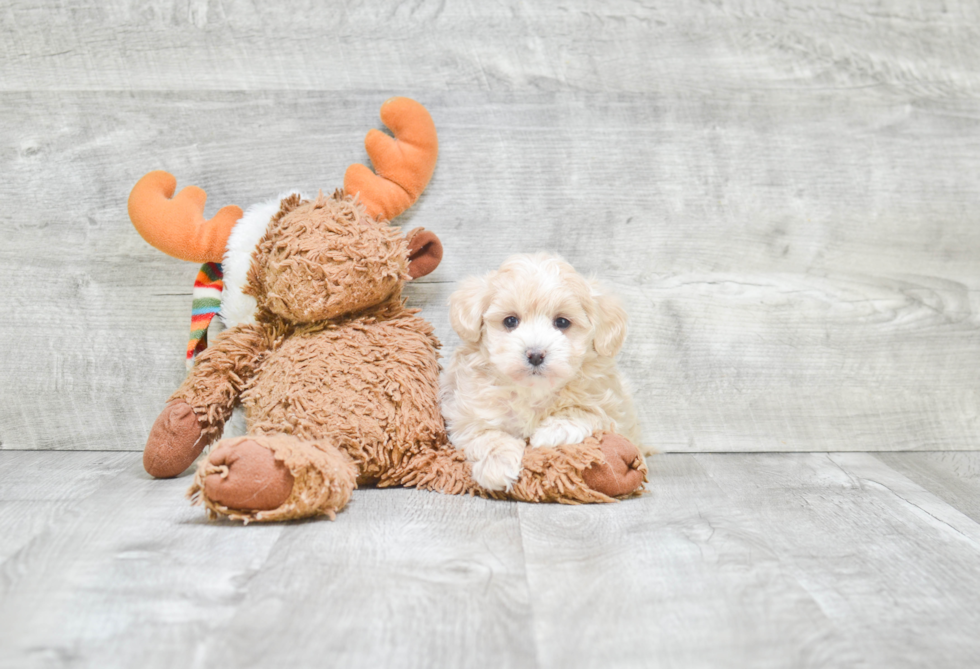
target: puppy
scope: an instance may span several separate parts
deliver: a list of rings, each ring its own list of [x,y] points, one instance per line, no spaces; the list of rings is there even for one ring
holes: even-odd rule
[[[497,271],[464,280],[450,299],[450,322],[462,341],[449,362],[441,378],[442,409],[450,439],[473,464],[473,478],[488,490],[509,490],[519,477],[524,448],[579,443],[597,430],[615,431],[639,445],[638,427],[634,407],[614,361],[627,333],[627,317],[619,301],[579,274],[559,256],[542,253],[510,256]]]

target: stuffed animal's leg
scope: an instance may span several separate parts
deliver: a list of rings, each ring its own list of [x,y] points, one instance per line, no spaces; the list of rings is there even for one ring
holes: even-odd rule
[[[347,503],[356,484],[357,467],[347,454],[326,441],[308,441],[285,435],[258,435],[222,440],[207,457],[200,462],[188,495],[197,503],[203,504],[212,517],[223,516],[247,522],[285,520],[324,515],[331,517]]]
[[[579,444],[550,447],[528,448],[523,457],[521,475],[510,491],[488,492],[473,481],[470,464],[463,453],[449,445],[437,450],[426,451],[403,461],[399,467],[381,480],[378,485],[402,485],[451,494],[473,494],[500,499],[512,499],[531,502],[590,503],[608,502],[638,493],[646,479],[647,467],[639,451],[627,438],[611,433],[597,433]]]
[[[462,450],[457,449],[447,442],[438,448],[426,449],[408,457],[403,458],[398,466],[387,472],[377,483],[378,487],[401,486],[411,487],[451,494],[473,494],[487,497],[487,492],[472,479],[472,467]]]
[[[636,446],[620,434],[599,432],[578,444],[550,447],[528,448],[523,458],[521,476],[509,492],[492,494],[496,498],[506,498],[532,502],[587,503],[608,502],[638,494],[642,489],[647,477],[646,463]]]

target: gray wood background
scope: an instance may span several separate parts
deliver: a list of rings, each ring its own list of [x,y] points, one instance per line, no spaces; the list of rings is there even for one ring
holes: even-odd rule
[[[559,3],[489,2],[274,3],[182,1],[31,2],[8,0],[0,6],[0,344],[0,449],[139,450],[160,407],[182,378],[194,266],[165,257],[145,244],[127,222],[127,191],[143,172],[162,168],[210,192],[208,215],[223,204],[249,205],[291,186],[310,191],[338,187],[347,164],[366,159],[360,142],[386,96],[407,94],[428,105],[441,135],[441,160],[427,193],[402,224],[435,230],[447,247],[444,265],[408,293],[452,348],[445,302],[458,278],[495,267],[512,251],[554,250],[618,288],[629,306],[633,323],[621,363],[635,386],[646,441],[664,451],[975,449],[980,429],[980,6],[976,2],[744,1],[650,3],[580,0]]]

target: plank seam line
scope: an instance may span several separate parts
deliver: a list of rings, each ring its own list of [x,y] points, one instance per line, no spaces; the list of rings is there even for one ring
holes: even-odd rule
[[[528,595],[528,606],[531,622],[531,638],[534,648],[534,666],[539,669],[543,666],[541,661],[540,652],[541,649],[538,637],[538,619],[535,604],[535,600],[530,580],[530,574],[524,537],[523,516],[521,506],[522,503],[516,502],[516,512],[522,559],[524,568],[524,577]]]

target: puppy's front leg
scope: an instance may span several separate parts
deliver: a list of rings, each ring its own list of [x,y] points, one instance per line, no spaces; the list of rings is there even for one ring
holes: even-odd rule
[[[473,478],[480,486],[493,491],[504,490],[509,491],[520,475],[525,442],[501,431],[495,430],[487,430],[468,434],[456,434],[453,442],[463,450],[472,465]]]
[[[553,415],[543,420],[530,439],[530,445],[535,448],[542,447],[553,447],[566,444],[579,444],[596,431],[604,427],[603,417],[592,412],[580,409],[569,409]]]

